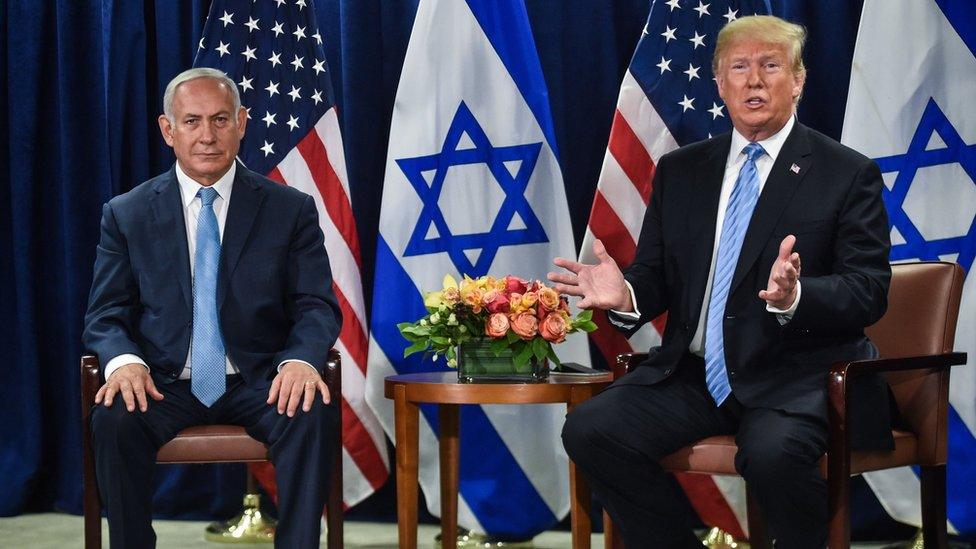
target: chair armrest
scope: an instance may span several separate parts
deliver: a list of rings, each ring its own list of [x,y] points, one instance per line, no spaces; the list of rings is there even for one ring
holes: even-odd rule
[[[957,365],[964,365],[967,361],[967,353],[952,352],[940,354],[897,358],[888,358],[870,359],[836,363],[831,367],[829,391],[835,386],[835,378],[841,377],[850,379],[870,373],[929,369],[933,370],[944,369]]]
[[[628,373],[640,363],[647,359],[649,353],[623,353],[618,355],[616,365],[614,369],[615,377],[620,377],[624,373]],[[619,374],[618,372],[623,372]]]
[[[929,374],[940,374],[940,382],[939,409],[934,412],[939,416],[935,420],[937,425],[945,425],[946,421],[948,390],[948,371],[952,366],[965,364],[967,360],[966,353],[953,352],[940,354],[886,359],[871,359],[836,363],[831,367],[828,382],[828,475],[850,475],[850,426],[848,381],[870,373],[905,371],[925,371]],[[940,453],[938,447],[938,434],[934,433],[915,433],[919,438],[919,455],[924,459],[935,459]]]
[[[323,379],[328,387],[331,395],[341,395],[341,357],[339,352],[334,348],[329,351],[328,358],[323,373]]]

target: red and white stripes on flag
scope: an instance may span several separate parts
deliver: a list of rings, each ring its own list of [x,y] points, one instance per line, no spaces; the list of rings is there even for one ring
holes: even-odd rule
[[[677,148],[678,144],[639,84],[629,70],[623,80],[606,153],[579,260],[585,263],[596,263],[592,248],[593,239],[600,239],[610,255],[622,268],[633,261],[645,212],[651,194],[653,177],[657,161],[666,153]],[[746,537],[746,504],[742,478],[686,474],[676,474],[677,478],[702,521],[709,526],[717,526],[740,540]],[[593,318],[601,327],[590,335],[609,365],[616,365],[616,355],[633,351],[645,352],[652,346],[660,343],[665,321],[665,315],[644,326],[629,340],[611,326],[604,315],[597,315]]]
[[[298,189],[313,197],[319,212],[319,219],[332,269],[334,290],[343,315],[342,329],[335,347],[341,354],[342,395],[343,493],[345,506],[352,506],[369,496],[385,482],[389,473],[389,463],[383,430],[364,398],[367,361],[368,337],[361,277],[362,262],[358,236],[352,212],[342,141],[334,106],[324,114],[309,133],[298,143],[268,175],[271,179]],[[269,463],[251,469],[267,489],[272,470]]]

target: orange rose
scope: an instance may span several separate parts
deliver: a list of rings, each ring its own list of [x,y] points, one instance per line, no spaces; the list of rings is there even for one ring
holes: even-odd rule
[[[505,336],[510,328],[510,322],[507,315],[503,313],[494,313],[489,316],[485,325],[485,334],[490,337],[497,339]]]
[[[568,326],[566,319],[562,314],[556,313],[551,313],[543,320],[539,327],[539,332],[545,340],[554,343],[560,343],[564,341],[566,337]]]
[[[514,315],[511,319],[511,329],[524,340],[531,340],[537,335],[539,325],[538,321],[533,312],[524,312]]]
[[[558,293],[554,289],[543,286],[538,291],[538,301],[547,312],[555,311],[560,306],[560,298]]]

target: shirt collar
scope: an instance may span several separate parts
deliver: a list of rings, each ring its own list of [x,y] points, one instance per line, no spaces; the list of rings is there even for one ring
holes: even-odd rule
[[[758,142],[763,148],[768,156],[775,161],[784,144],[795,124],[796,114],[790,116],[785,126],[767,139]],[[737,161],[744,148],[750,143],[737,129],[733,128],[730,152],[727,165],[731,165]]]
[[[183,205],[186,209],[197,195],[197,193],[203,186],[186,174],[181,168],[178,162],[175,162],[175,169],[176,175],[180,188]],[[236,160],[227,172],[217,181],[212,186],[218,193],[219,197],[227,201],[229,200],[236,172]]]

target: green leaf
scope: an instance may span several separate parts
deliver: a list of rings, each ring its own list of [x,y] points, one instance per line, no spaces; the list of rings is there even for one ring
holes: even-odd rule
[[[585,322],[591,320],[593,315],[593,310],[585,310],[580,312],[577,316],[577,321],[581,321]]]
[[[597,330],[597,325],[591,321],[587,321],[580,325],[579,329],[585,332],[589,333]]]
[[[507,334],[506,337],[509,344],[513,344],[522,339],[515,332],[510,330]]]
[[[553,348],[551,344],[548,349],[548,351],[547,355],[550,361],[557,365],[557,366],[561,364],[561,363],[558,357],[555,353]]]
[[[431,336],[430,341],[435,344],[443,346],[448,346],[450,343],[448,337],[442,336]]]
[[[404,349],[403,357],[405,358],[415,353],[426,350],[428,346],[425,341],[417,341],[408,347]]]
[[[547,356],[550,345],[547,341],[542,338],[538,337],[532,340],[532,350],[533,354],[537,360],[542,360]]]
[[[496,357],[509,348],[509,341],[505,338],[500,338],[491,341],[490,346],[490,350]]]
[[[532,348],[530,345],[524,345],[514,354],[513,359],[516,367],[523,367],[527,365],[533,355]]]

